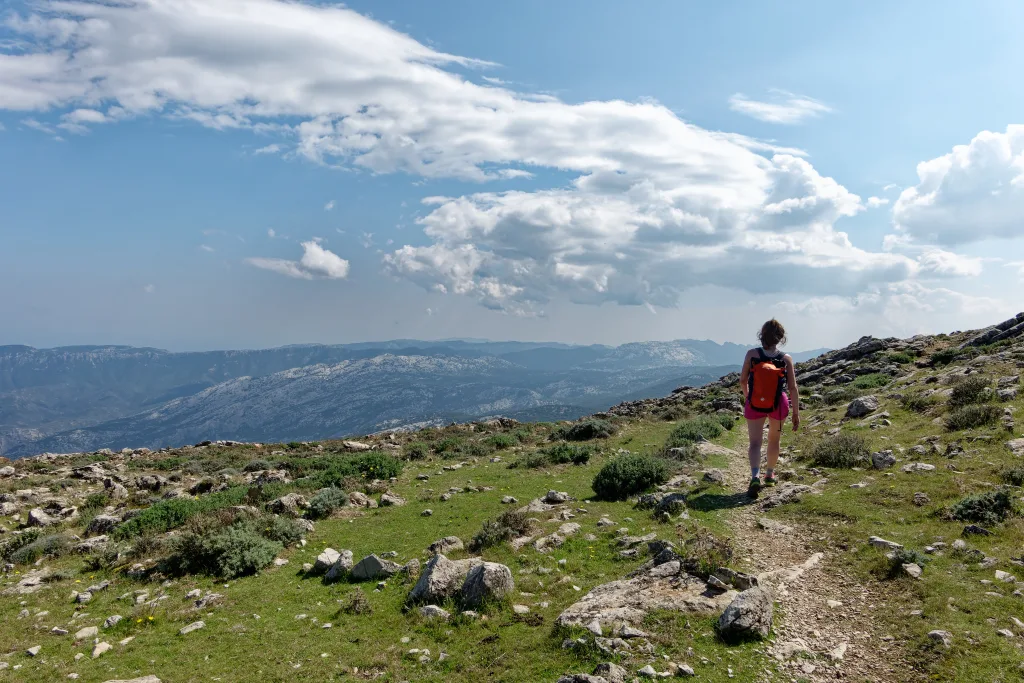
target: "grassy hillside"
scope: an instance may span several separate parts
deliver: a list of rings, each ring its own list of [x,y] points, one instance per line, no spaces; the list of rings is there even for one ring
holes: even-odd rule
[[[158,452],[134,451],[25,459],[0,470],[0,549],[5,563],[0,593],[0,681],[111,680],[156,675],[161,681],[552,681],[614,663],[589,681],[633,680],[651,670],[707,680],[1011,681],[1022,676],[1024,562],[1020,491],[1024,478],[1018,388],[1024,342],[996,331],[904,340],[865,340],[799,366],[805,406],[800,433],[785,432],[780,486],[754,497],[746,492],[746,428],[737,415],[735,377],[660,399],[633,402],[573,425],[495,421],[343,442],[259,445],[214,443]],[[409,602],[422,575],[439,576],[428,545],[451,535],[464,547],[442,551],[448,559],[478,558],[508,567],[515,587],[470,606],[466,590],[424,602]],[[738,640],[718,631],[719,615],[745,585],[720,567],[755,577],[775,605],[769,637]],[[391,578],[361,580],[342,563],[329,580],[313,563],[326,548],[351,551],[355,563],[372,553],[395,565]],[[590,625],[569,618],[631,577],[640,590]],[[425,603],[445,609],[448,619],[421,614]],[[181,636],[182,627],[202,621],[204,627]]]

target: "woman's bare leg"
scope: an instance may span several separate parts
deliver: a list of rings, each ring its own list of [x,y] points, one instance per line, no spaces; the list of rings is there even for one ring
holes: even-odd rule
[[[765,418],[759,418],[755,419],[747,419],[749,441],[748,454],[749,461],[752,473],[759,471],[760,467],[762,443],[763,443],[763,431]],[[776,451],[776,460],[778,455]]]
[[[770,471],[774,471],[780,454],[781,438],[783,426],[784,422],[769,418],[769,427],[766,470]]]

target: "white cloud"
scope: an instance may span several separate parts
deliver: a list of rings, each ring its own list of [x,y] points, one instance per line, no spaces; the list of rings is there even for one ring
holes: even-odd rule
[[[253,151],[253,155],[273,154],[277,154],[281,152],[285,149],[284,145],[278,143],[274,143],[259,148]]]
[[[883,206],[889,204],[890,200],[888,198],[884,198],[873,196],[868,198],[867,203],[868,208],[878,208]]]
[[[486,62],[441,52],[342,6],[268,0],[139,0],[130,2],[43,3],[36,12],[9,20],[8,28],[34,41],[29,49],[0,56],[0,107],[30,111],[95,109],[101,103],[120,110],[119,119],[147,112],[218,129],[246,129],[294,140],[294,152],[310,160],[380,173],[405,172],[418,177],[500,182],[529,177],[532,169],[556,169],[576,177],[568,186],[528,192],[484,192],[429,201],[430,213],[419,220],[428,242],[403,246],[384,256],[385,269],[433,291],[466,294],[486,306],[528,315],[557,294],[585,302],[676,307],[685,291],[703,284],[759,291],[844,296],[925,274],[932,279],[965,270],[939,257],[921,261],[902,253],[874,252],[857,247],[834,224],[865,209],[862,200],[833,179],[819,174],[800,152],[733,133],[710,131],[689,123],[653,100],[564,102],[549,94],[515,92],[494,82],[471,83],[452,67],[484,67]],[[771,103],[734,96],[733,108],[764,120],[792,124],[831,110],[813,99],[776,92]],[[349,265],[314,242],[305,242],[303,260],[251,259],[249,263],[294,277],[335,276]],[[338,261],[315,271],[313,247]],[[372,247],[372,235],[363,234],[363,246]]]
[[[834,296],[812,297],[798,301],[785,301],[778,305],[784,311],[815,316],[863,314],[878,314],[897,322],[905,323],[908,315],[917,316],[929,316],[938,313],[957,315],[970,312],[974,316],[999,313],[1006,308],[1006,303],[989,297],[975,296],[940,287],[929,287],[917,282],[899,282],[871,288],[855,297],[842,297]]]
[[[275,238],[276,236],[276,231],[272,228],[271,228],[267,230],[267,234],[269,238]]]
[[[762,101],[750,99],[741,93],[737,93],[730,97],[729,103],[732,110],[762,121],[780,124],[798,124],[822,114],[833,111],[831,107],[815,99],[779,90],[772,90],[772,96],[771,101]]]
[[[1024,261],[1013,261],[1004,264],[1004,267],[1008,267],[1016,269],[1021,277],[1024,278]]]
[[[333,199],[329,201],[324,205],[324,210],[326,211],[330,211],[334,209],[336,204],[334,199],[333,201]]]
[[[983,270],[983,259],[969,257],[936,248],[929,248],[917,259],[921,266],[922,273],[955,277],[980,275]]]
[[[885,192],[889,192],[893,190],[899,190],[901,189],[898,185],[890,183],[891,184],[887,184],[881,189]]]
[[[55,129],[44,123],[32,118],[27,118],[22,120],[21,119],[21,124],[29,128],[51,135],[56,133]]]
[[[969,144],[955,146],[950,153],[919,164],[917,168],[919,183],[902,191],[893,209],[893,216],[899,232],[920,243],[954,245],[994,238],[1015,238],[1024,234],[1024,125],[1009,125],[1005,133],[982,131]]]
[[[106,123],[111,120],[102,112],[93,109],[79,108],[65,114],[61,117],[62,122],[57,127],[78,134],[84,134],[89,132],[89,127],[85,124],[97,124]]]
[[[211,253],[215,251],[214,248],[210,247],[211,246],[204,244],[202,244],[198,247],[202,250]]]
[[[347,277],[349,270],[349,262],[341,258],[332,252],[323,248],[314,240],[300,243],[304,251],[302,258],[298,261],[294,261],[283,259],[254,257],[245,260],[251,265],[285,275],[289,277],[312,280],[316,278],[337,279],[343,279]]]
[[[154,293],[156,290],[155,286],[152,284],[148,284],[143,287],[144,292],[148,294]]]

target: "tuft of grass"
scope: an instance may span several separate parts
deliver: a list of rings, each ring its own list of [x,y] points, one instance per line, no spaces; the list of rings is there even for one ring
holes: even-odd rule
[[[560,427],[553,432],[551,438],[569,441],[583,441],[601,438],[607,438],[615,434],[617,430],[614,424],[606,420],[591,418]]]
[[[1005,469],[1001,473],[1001,478],[1007,483],[1016,486],[1024,486],[1024,465],[1016,465]]]
[[[666,448],[683,447],[704,440],[711,440],[722,435],[724,430],[722,422],[715,417],[705,415],[687,419],[679,423],[672,431],[666,443]]]
[[[258,459],[249,462],[243,467],[243,471],[249,473],[272,469],[272,464],[266,460]]]
[[[865,438],[858,434],[844,432],[824,439],[815,444],[810,451],[810,458],[815,465],[823,467],[847,469],[863,464],[870,454]]]
[[[861,395],[861,391],[851,386],[837,388],[826,391],[822,396],[822,402],[827,405],[831,406],[849,402]]]
[[[933,395],[925,396],[919,393],[905,395],[901,401],[903,408],[911,412],[920,413],[926,412],[939,403]]]
[[[890,352],[884,356],[887,361],[901,365],[912,363],[915,357],[906,352]]]
[[[962,378],[955,384],[949,398],[949,404],[952,408],[956,408],[984,403],[992,397],[990,378],[977,374],[973,374]]]
[[[121,524],[114,530],[113,535],[116,540],[126,540],[144,535],[165,532],[183,525],[190,519],[202,513],[211,512],[245,503],[249,492],[249,487],[234,487],[224,491],[197,498],[179,498],[161,501]]]
[[[566,464],[571,463],[577,465],[582,465],[588,463],[594,451],[593,446],[576,444],[563,443],[559,443],[543,451],[549,461],[553,464]]]
[[[949,347],[932,353],[929,359],[932,365],[937,366],[944,366],[957,360],[963,355],[961,351],[953,347]]]
[[[680,528],[677,533],[682,543],[679,553],[682,559],[682,565],[686,571],[706,579],[720,567],[727,567],[730,563],[734,554],[734,550],[731,540],[727,538],[721,539],[716,536],[706,528],[698,525],[691,525],[685,528]]]
[[[616,457],[603,466],[593,480],[592,487],[598,498],[605,500],[623,500],[633,495],[647,491],[667,480],[667,470],[663,460],[647,455],[629,454]]]
[[[58,558],[69,553],[71,546],[71,539],[63,534],[51,534],[39,537],[9,552],[6,556],[9,561],[19,565],[30,564],[44,557],[53,558]]]
[[[948,519],[988,525],[994,525],[1004,521],[1015,512],[1012,499],[1007,490],[998,489],[968,496],[949,507],[945,514]]]
[[[726,414],[716,414],[715,419],[727,430],[732,430],[736,424],[737,418],[730,414]]]
[[[404,452],[407,459],[412,460],[421,460],[426,458],[430,449],[427,443],[420,441],[410,443],[406,446]]]
[[[858,376],[850,385],[856,389],[869,390],[879,388],[886,386],[891,382],[892,378],[888,375],[881,373],[873,373]]]
[[[497,450],[502,450],[514,447],[519,444],[519,440],[511,434],[505,433],[499,433],[487,437],[486,442]]]
[[[477,551],[496,546],[513,539],[525,535],[530,527],[530,522],[525,512],[517,510],[507,510],[495,519],[486,518],[481,529],[473,538],[470,543],[470,549]]]
[[[1002,412],[998,407],[991,405],[981,405],[973,404],[963,406],[955,409],[948,414],[946,420],[946,428],[951,431],[958,431],[986,426],[998,420]]]

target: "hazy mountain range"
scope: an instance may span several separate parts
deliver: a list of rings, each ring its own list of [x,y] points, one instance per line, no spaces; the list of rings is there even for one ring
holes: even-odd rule
[[[398,340],[339,345],[298,345],[272,349],[177,353],[157,349],[120,346],[84,346],[37,349],[26,346],[0,346],[0,454],[13,458],[43,452],[64,452],[110,448],[175,445],[210,439],[269,441],[305,440],[497,415],[533,420],[569,419],[601,410],[621,401],[665,395],[678,385],[702,385],[736,368],[747,348],[736,344],[689,340],[631,343],[615,347],[455,339],[440,341]],[[800,361],[824,351],[817,350],[793,355]]]

